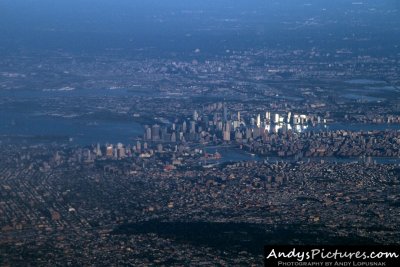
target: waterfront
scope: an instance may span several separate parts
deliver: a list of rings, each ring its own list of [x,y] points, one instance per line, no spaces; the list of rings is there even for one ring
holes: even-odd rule
[[[141,135],[143,131],[143,127],[138,123],[131,120],[125,121],[97,120],[93,120],[82,118],[73,118],[57,117],[46,115],[33,115],[28,113],[2,112],[0,119],[0,135],[4,139],[9,139],[18,142],[31,143],[52,142],[54,141],[82,145],[82,146],[100,143],[133,143],[136,137]]]
[[[2,108],[0,119],[0,136],[4,139],[14,142],[38,143],[43,142],[59,141],[81,145],[88,145],[100,143],[117,143],[132,144],[137,137],[142,138],[144,131],[144,127],[143,122],[131,117],[125,117],[121,118],[104,116],[100,114],[91,117],[74,115],[75,114],[63,116],[59,115],[34,112],[22,109],[17,112],[13,109]],[[297,132],[305,132],[310,131],[317,132],[342,130],[353,131],[371,131],[400,130],[400,124],[396,123],[355,123],[334,122],[326,124],[306,125],[289,125],[285,124],[268,126],[265,130],[271,133],[280,130],[291,130]]]
[[[213,154],[217,152],[221,154],[221,158],[216,160],[209,160],[205,163],[210,163],[219,164],[236,162],[247,161],[262,161],[270,163],[285,162],[289,163],[300,162],[328,162],[343,163],[366,162],[371,161],[371,163],[384,164],[400,164],[400,158],[380,157],[370,157],[369,159],[365,157],[335,157],[331,156],[327,157],[303,157],[299,158],[291,157],[264,156],[264,157],[259,156],[240,149],[236,147],[231,147],[227,146],[223,147],[212,146],[208,146],[204,148],[207,153],[211,153]]]

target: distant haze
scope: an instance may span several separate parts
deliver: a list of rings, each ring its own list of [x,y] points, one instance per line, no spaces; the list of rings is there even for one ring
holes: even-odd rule
[[[355,0],[276,0],[272,1],[240,0],[208,0],[204,1],[184,0],[163,1],[97,0],[54,1],[46,0],[37,1],[29,0],[2,0],[0,4],[0,53],[15,51],[48,50],[60,49],[70,51],[100,52],[106,49],[137,49],[148,46],[160,51],[168,51],[175,52],[190,51],[198,47],[204,52],[217,53],[230,49],[241,49],[274,46],[298,46],[299,48],[312,46],[357,47],[376,45],[387,51],[398,48],[393,45],[400,42],[400,3],[395,0],[371,0],[367,1]]]

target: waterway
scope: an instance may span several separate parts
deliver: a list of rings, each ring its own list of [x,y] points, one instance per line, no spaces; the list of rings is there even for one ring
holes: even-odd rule
[[[134,142],[135,138],[143,135],[143,126],[131,119],[123,120],[92,120],[76,117],[77,118],[56,117],[44,114],[32,113],[30,109],[26,108],[17,111],[0,107],[0,140],[31,143],[52,142],[65,142],[74,144],[85,145],[100,143],[116,143],[120,142],[126,144]],[[358,131],[389,130],[400,130],[400,124],[367,124],[331,123],[326,125],[322,124],[314,126],[299,125],[287,126],[272,125],[269,129],[271,131],[284,127],[298,132],[309,131],[343,130]],[[31,98],[35,101],[39,101],[51,97],[80,97],[93,96],[94,90],[48,91],[0,91],[0,92],[0,98],[27,99]],[[124,97],[128,94],[131,95],[146,93],[145,91],[132,92],[125,89],[118,89],[114,90],[106,89],[100,89],[95,92],[96,96]],[[245,158],[242,154],[233,153],[230,160],[240,161]]]
[[[258,162],[263,161],[271,163],[281,162],[285,162],[292,163],[300,161],[305,162],[311,161],[312,162],[330,162],[343,163],[364,162],[367,160],[362,158],[356,157],[303,157],[299,159],[295,159],[294,157],[278,157],[274,156],[266,157],[261,157],[243,150],[236,147],[230,146],[207,146],[203,148],[207,153],[211,153],[213,154],[217,152],[223,156],[217,160],[208,160],[205,164],[218,164],[238,162],[249,161],[256,161]],[[371,157],[371,163],[384,164],[400,164],[400,158],[380,157]]]

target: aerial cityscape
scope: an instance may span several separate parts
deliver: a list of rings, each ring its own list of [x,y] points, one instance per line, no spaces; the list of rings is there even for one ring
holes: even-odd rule
[[[6,1],[0,1],[0,266],[263,266],[263,246],[268,245],[400,245],[400,4],[391,0],[339,1],[317,0],[247,1],[241,0],[193,1],[84,0],[76,1]]]

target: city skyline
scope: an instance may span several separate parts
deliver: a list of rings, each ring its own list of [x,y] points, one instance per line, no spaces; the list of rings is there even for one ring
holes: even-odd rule
[[[49,1],[2,0],[0,8],[0,266],[274,266],[265,256],[264,246],[288,245],[300,252],[304,246],[347,249],[348,245],[397,253],[400,242],[400,32],[400,6],[397,0],[248,0],[170,0],[166,1],[112,0]],[[372,266],[376,263],[389,263],[382,259],[353,261],[353,266]],[[316,261],[291,262],[311,266]],[[332,266],[345,266],[331,260]]]

